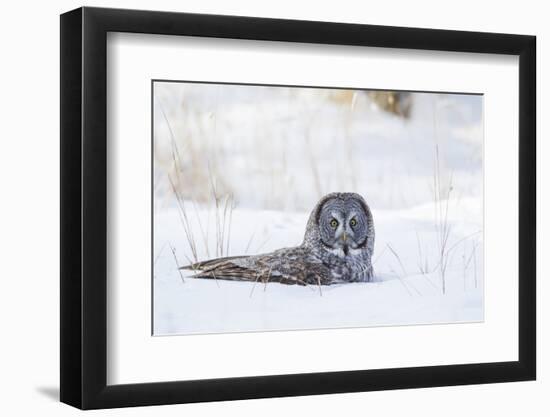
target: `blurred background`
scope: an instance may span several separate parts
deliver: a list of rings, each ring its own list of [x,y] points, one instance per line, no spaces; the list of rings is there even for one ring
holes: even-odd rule
[[[295,211],[309,211],[320,197],[331,191],[355,191],[363,195],[371,206],[378,209],[403,209],[434,200],[434,175],[437,168],[440,178],[440,191],[444,196],[452,185],[456,198],[482,196],[482,153],[483,149],[482,96],[473,95],[257,86],[172,82],[154,82],[154,179],[155,211],[175,205],[174,187],[182,199],[205,205],[212,199],[213,187],[218,196],[230,196],[234,207]]]

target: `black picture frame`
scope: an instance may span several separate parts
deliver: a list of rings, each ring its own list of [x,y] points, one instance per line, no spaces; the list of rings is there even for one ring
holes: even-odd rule
[[[83,409],[105,408],[351,392],[534,380],[536,376],[536,60],[536,40],[534,36],[302,21],[211,15],[95,8],[84,7],[61,15],[61,294],[61,352],[60,393],[62,402]],[[504,362],[282,375],[119,385],[107,385],[107,251],[107,180],[106,41],[108,32],[120,32],[328,44],[514,55],[519,56],[519,293],[519,361]]]

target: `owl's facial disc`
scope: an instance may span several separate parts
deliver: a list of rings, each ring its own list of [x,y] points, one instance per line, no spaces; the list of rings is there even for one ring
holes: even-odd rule
[[[335,254],[341,257],[345,257],[354,255],[356,249],[365,243],[365,231],[366,217],[360,206],[358,206],[352,201],[345,202],[341,200],[336,199],[326,203],[321,211],[319,222],[320,237],[325,247]]]

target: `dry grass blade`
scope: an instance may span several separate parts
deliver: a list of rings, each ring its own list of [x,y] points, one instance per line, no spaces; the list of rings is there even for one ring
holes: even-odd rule
[[[445,257],[449,256],[461,243],[469,239],[482,232],[481,231],[477,231],[464,237],[455,242],[455,243],[445,250],[444,254]],[[434,271],[438,269],[440,265],[440,261],[437,262],[432,270],[433,273]]]
[[[442,293],[445,294],[446,290],[446,272],[449,261],[447,246],[451,231],[451,227],[448,220],[450,196],[453,189],[453,174],[451,173],[447,187],[447,192],[446,196],[442,195],[442,187],[440,167],[440,157],[439,146],[437,142],[437,127],[434,109],[434,123],[435,147],[434,170],[433,176],[434,198],[435,225],[438,248],[438,261],[437,265],[439,268]]]
[[[176,268],[180,276],[182,283],[185,283],[185,280],[181,271],[179,268],[180,266],[176,255],[176,251],[174,247],[171,245],[169,245],[171,251],[173,255],[176,266]]]
[[[256,253],[259,253],[260,251],[267,243],[271,238],[269,235],[259,246],[256,251]]]
[[[400,257],[399,256],[396,251],[392,248],[390,244],[388,243],[386,246],[391,252],[397,260],[405,276],[407,275],[407,273],[403,264]]]
[[[247,254],[250,248],[250,246],[255,236],[256,232],[256,230],[254,230],[254,231],[251,235],[247,243],[244,253]]]
[[[265,280],[264,283],[264,292],[265,292],[267,288],[267,284],[268,284],[271,277],[272,267],[270,267],[270,268],[267,275]]]
[[[208,163],[208,169],[211,188],[212,197],[214,202],[215,214],[215,222],[216,230],[215,228],[216,236],[216,257],[220,257],[223,256],[223,243],[222,226],[220,212],[220,198],[217,192],[217,188],[216,186],[214,177],[210,168],[210,163]]]
[[[395,270],[390,266],[388,266],[388,268],[392,274],[393,273],[396,276],[398,280],[402,285],[410,296],[413,297],[413,295],[409,288],[408,287],[404,282],[400,276],[401,275],[397,274]]]
[[[199,226],[199,230],[200,230],[203,243],[207,257],[210,258],[209,248],[208,241],[208,231],[205,232],[202,223],[198,209],[195,200],[192,200],[192,202],[196,218]],[[207,225],[208,223],[208,218],[207,220]]]
[[[391,246],[390,244],[386,244],[388,248],[397,260],[403,272],[404,276],[408,275],[402,262],[401,259],[397,253]],[[421,294],[417,288],[410,283],[409,282],[409,286],[418,294],[416,295],[421,295]],[[404,283],[401,279],[398,274],[396,274],[402,283],[404,284]]]
[[[231,193],[230,198],[231,203],[230,205],[229,212],[228,231],[227,236],[226,251],[226,255],[229,256],[230,254],[230,249],[231,229],[232,223],[233,211],[235,208],[235,204],[234,197]]]
[[[232,213],[234,208],[233,201],[233,196],[229,193],[225,198],[225,202],[223,208],[223,214],[221,228],[221,232],[220,251],[223,256],[228,256],[229,254],[230,235],[231,229]]]
[[[169,132],[171,140],[171,147],[173,162],[174,160],[176,170],[179,170],[180,164],[181,159],[180,154],[175,137],[175,135],[170,122],[163,108],[162,103],[158,102],[161,113],[167,125]]]
[[[418,231],[415,231],[416,235],[417,242],[418,256],[419,256],[418,263],[419,270],[421,274],[426,274],[428,271],[428,258],[426,257],[423,263],[423,255],[421,243]]]
[[[311,142],[311,135],[309,126],[306,130],[305,135],[307,146],[306,145],[307,152],[307,156],[309,161],[315,188],[318,198],[322,197],[323,193],[319,171],[317,162],[314,154],[312,153],[315,148]]]
[[[470,265],[473,259],[474,261],[474,281],[477,281],[476,273],[475,256],[478,245],[478,243],[473,241],[470,255],[466,261],[466,245],[464,245],[463,264],[463,272],[464,286],[464,290],[466,290],[466,272]],[[475,283],[477,289],[477,282],[476,284]]]
[[[261,275],[261,271],[258,271],[256,278],[250,292],[249,298],[253,297],[252,296],[257,283]]]
[[[372,263],[372,265],[375,265],[380,259],[385,252],[387,248],[385,246],[380,253],[374,260]]]
[[[175,185],[172,180],[170,176],[168,176],[171,187],[176,199],[179,208],[178,213],[180,217],[181,222],[184,229],[184,232],[195,262],[198,262],[198,256],[195,239],[193,233],[192,229],[190,225],[186,210],[185,205],[183,201],[180,197]]]
[[[153,265],[155,266],[162,253],[168,244],[168,242],[165,242],[158,253],[154,260],[154,261]]]
[[[210,271],[210,272],[215,281],[218,288],[220,287],[220,285],[218,281],[217,277],[214,270]]]
[[[477,279],[477,264],[476,255],[476,251],[474,251],[474,256],[473,260],[474,264],[474,283],[476,290],[478,286]]]

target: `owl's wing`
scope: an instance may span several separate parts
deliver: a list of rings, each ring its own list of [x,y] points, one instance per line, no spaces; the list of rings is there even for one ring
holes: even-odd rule
[[[306,285],[310,284],[319,285],[326,285],[331,283],[332,279],[328,268],[309,255],[308,251],[300,247],[295,248],[283,249],[265,255],[245,256],[239,256],[215,259],[196,263],[179,269],[189,269],[195,272],[194,278],[204,278],[241,281],[262,282],[260,283],[275,282],[292,285]]]
[[[220,258],[199,262],[179,268],[182,269],[192,270],[196,273],[191,277],[196,278],[205,278],[229,280],[242,281],[254,281],[258,280],[258,271],[255,271],[251,260],[252,256],[236,256],[232,257],[228,257]]]

